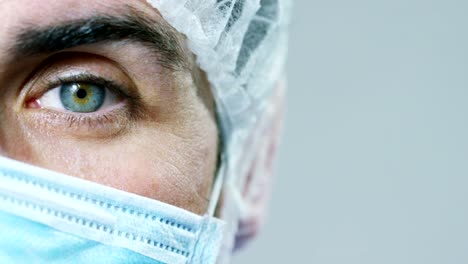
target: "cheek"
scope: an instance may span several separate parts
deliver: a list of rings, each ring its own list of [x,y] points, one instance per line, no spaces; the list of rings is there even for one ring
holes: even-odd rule
[[[203,214],[206,210],[216,165],[217,143],[215,131],[207,131],[209,136],[195,136],[202,133],[192,133],[187,137],[182,137],[150,127],[139,128],[134,132],[108,142],[99,142],[79,141],[71,139],[59,139],[53,135],[35,134],[30,131],[26,131],[19,126],[9,126],[0,132],[0,141],[6,156],[42,167],[133,193],[162,201],[191,211],[198,214]],[[18,122],[9,122],[6,124],[18,124]]]
[[[33,155],[29,144],[23,144],[28,141],[29,135],[29,131],[22,129],[20,125],[19,119],[17,114],[11,111],[6,110],[13,108],[7,104],[3,105],[0,104],[0,155],[9,157],[13,158],[16,157],[22,157],[21,160],[28,161],[32,159]]]

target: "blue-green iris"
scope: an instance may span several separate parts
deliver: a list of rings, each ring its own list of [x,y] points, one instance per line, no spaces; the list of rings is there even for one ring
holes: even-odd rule
[[[63,84],[60,88],[60,99],[62,104],[68,111],[75,112],[84,113],[95,112],[101,107],[105,100],[106,92],[104,88],[94,84],[78,83],[70,83],[68,84]]]

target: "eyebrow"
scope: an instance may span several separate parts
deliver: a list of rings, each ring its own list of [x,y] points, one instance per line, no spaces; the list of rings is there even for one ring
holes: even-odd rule
[[[154,50],[162,66],[174,70],[183,68],[186,64],[182,49],[175,32],[168,25],[155,21],[147,16],[134,11],[130,13],[122,16],[97,15],[89,18],[69,21],[56,25],[48,26],[41,28],[30,28],[22,30],[18,36],[12,50],[14,60],[22,57],[55,53],[64,50],[80,46],[93,44],[101,42],[124,41],[129,40],[141,43]]]

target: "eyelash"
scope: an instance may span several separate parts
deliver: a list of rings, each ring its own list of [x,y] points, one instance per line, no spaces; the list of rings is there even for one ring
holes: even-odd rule
[[[117,126],[121,124],[117,124],[119,117],[125,115],[123,112],[118,113],[112,112],[108,113],[96,114],[76,114],[46,110],[48,113],[47,119],[40,121],[48,124],[57,127],[61,126],[63,121],[67,122],[67,127],[73,129],[97,129],[101,127],[105,127],[113,124]]]

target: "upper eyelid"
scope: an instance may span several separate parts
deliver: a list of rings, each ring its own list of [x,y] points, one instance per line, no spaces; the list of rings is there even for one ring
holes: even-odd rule
[[[44,60],[36,66],[34,71],[30,73],[23,83],[22,87],[30,87],[25,90],[33,90],[26,92],[30,95],[31,91],[35,96],[39,92],[44,92],[46,86],[50,86],[53,84],[58,85],[65,81],[95,82],[115,88],[117,92],[123,96],[135,98],[140,98],[140,92],[137,88],[130,72],[120,63],[106,56],[88,52],[76,51],[68,51],[54,54]],[[40,91],[36,91],[33,87],[40,87]]]

